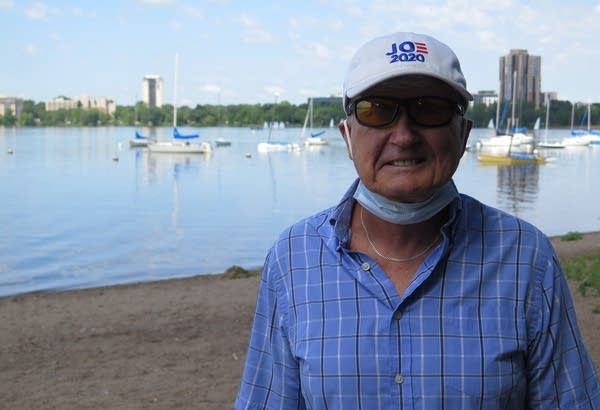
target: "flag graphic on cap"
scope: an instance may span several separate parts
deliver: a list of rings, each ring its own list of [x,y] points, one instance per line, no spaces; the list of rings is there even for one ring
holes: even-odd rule
[[[416,52],[421,53],[427,54],[428,52],[427,46],[426,43],[420,42],[414,42],[414,43],[416,47]]]

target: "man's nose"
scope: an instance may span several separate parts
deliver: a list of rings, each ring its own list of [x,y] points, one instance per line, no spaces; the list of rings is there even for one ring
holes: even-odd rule
[[[416,139],[416,134],[413,129],[414,128],[414,124],[407,114],[404,108],[399,108],[399,110],[395,120],[390,127],[390,131],[389,142],[401,146],[410,145],[414,143]]]

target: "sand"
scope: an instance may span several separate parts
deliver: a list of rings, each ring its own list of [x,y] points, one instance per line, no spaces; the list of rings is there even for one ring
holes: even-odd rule
[[[65,292],[37,293],[0,298],[0,409],[183,409],[194,408],[215,410],[232,408],[237,391],[243,366],[259,278],[255,276],[234,279],[219,275]],[[600,365],[600,315],[592,311],[600,305],[599,297],[582,297],[571,285],[583,337],[596,365]],[[567,257],[579,254],[600,253],[600,233],[589,233],[581,241],[565,242],[553,238],[559,257]]]

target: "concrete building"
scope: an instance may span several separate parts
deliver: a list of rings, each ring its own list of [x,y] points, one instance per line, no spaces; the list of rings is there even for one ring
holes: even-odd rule
[[[101,112],[112,115],[116,112],[116,101],[111,97],[93,97],[82,95],[74,99],[69,98],[64,96],[60,96],[54,99],[45,102],[45,111],[56,111],[62,109],[70,110],[69,109],[81,108],[85,110],[93,109],[97,109]]]
[[[496,91],[490,90],[480,90],[479,92],[473,95],[473,104],[483,104],[488,106],[498,101],[498,95]]]
[[[163,104],[163,81],[161,77],[153,74],[149,74],[144,77],[142,83],[142,90],[143,102],[147,104],[150,107],[161,107]]]
[[[557,92],[551,91],[553,92],[543,92],[542,95],[542,104],[545,105],[547,100],[548,101],[559,100],[559,97]]]
[[[23,99],[14,97],[10,97],[2,95],[0,95],[0,116],[4,116],[9,110],[14,116],[19,117],[22,109],[23,103]]]
[[[500,86],[499,101],[511,100],[513,93],[513,74],[515,77],[515,103],[522,102],[532,102],[537,110],[542,105],[541,80],[541,57],[528,54],[527,50],[519,49],[512,49],[508,55],[499,58],[499,74]]]

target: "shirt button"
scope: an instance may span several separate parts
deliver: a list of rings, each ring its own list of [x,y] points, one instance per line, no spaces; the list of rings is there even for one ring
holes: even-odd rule
[[[400,320],[402,316],[402,312],[400,310],[396,310],[393,315],[393,319],[396,320]]]
[[[363,262],[361,266],[361,269],[365,271],[369,271],[370,269],[370,264],[367,262]]]
[[[404,380],[403,376],[401,374],[397,374],[395,377],[395,382],[398,384],[402,384]]]

